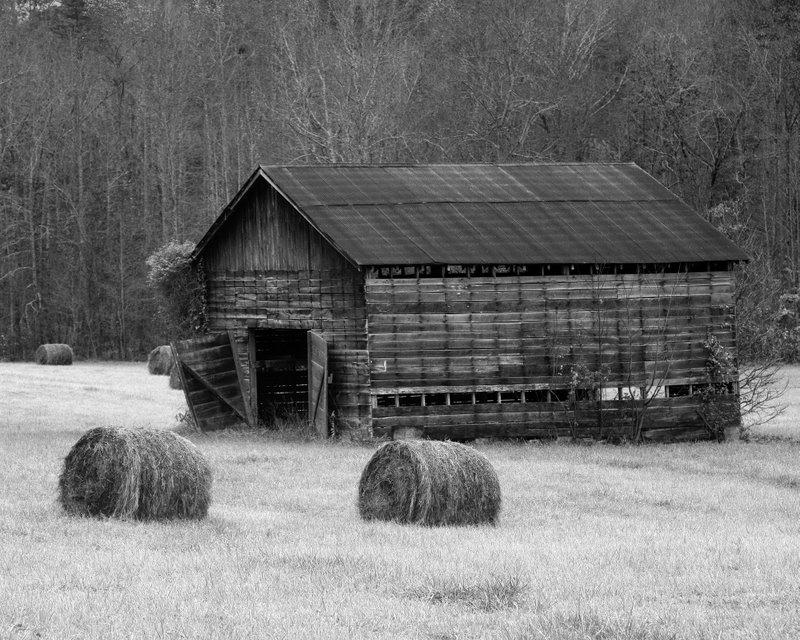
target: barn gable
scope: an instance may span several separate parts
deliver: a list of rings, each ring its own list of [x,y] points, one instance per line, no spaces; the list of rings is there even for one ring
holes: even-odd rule
[[[323,236],[260,175],[256,174],[248,189],[241,194],[219,219],[213,230],[198,246],[195,255],[202,255],[207,268],[224,271],[337,269],[345,270],[353,267]]]

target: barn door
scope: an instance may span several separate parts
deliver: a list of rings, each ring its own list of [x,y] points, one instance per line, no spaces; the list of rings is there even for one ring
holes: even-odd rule
[[[173,352],[188,406],[198,427],[203,431],[219,429],[243,422],[248,423],[247,413],[242,395],[238,362],[234,355],[232,339],[226,331],[197,338],[172,343]]]
[[[308,343],[308,414],[309,422],[320,436],[325,437],[329,436],[327,413],[327,380],[328,376],[327,357],[327,344],[324,337],[310,330],[307,335]]]

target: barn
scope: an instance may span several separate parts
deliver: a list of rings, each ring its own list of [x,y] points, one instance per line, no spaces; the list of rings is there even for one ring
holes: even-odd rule
[[[739,425],[733,267],[747,255],[635,163],[565,164],[358,166],[259,166],[196,246],[191,263],[204,280],[209,334],[174,344],[189,404],[200,427],[211,430],[242,421],[253,424],[300,420],[324,435],[391,437],[407,434],[462,440],[484,437],[549,438],[628,438],[638,440],[681,440],[719,437]]]

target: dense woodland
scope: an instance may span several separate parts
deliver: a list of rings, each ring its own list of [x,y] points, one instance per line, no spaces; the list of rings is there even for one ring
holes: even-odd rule
[[[64,0],[59,3],[0,0],[0,359],[27,357],[41,341],[69,341],[80,357],[137,358],[170,335],[146,280],[146,257],[169,240],[197,240],[258,163],[387,162],[633,161],[652,173],[747,250],[753,261],[739,274],[739,335],[746,358],[770,353],[796,359],[799,341],[795,318],[800,269],[800,0],[213,0]]]

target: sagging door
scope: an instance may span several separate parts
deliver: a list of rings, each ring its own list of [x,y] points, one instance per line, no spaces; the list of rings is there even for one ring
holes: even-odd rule
[[[187,403],[197,425],[203,431],[220,429],[243,422],[250,424],[246,407],[242,394],[239,364],[234,355],[232,338],[227,331],[171,343]]]
[[[308,421],[321,437],[325,437],[329,435],[327,399],[328,395],[327,380],[328,382],[327,345],[324,337],[310,330],[307,335],[308,353]]]

